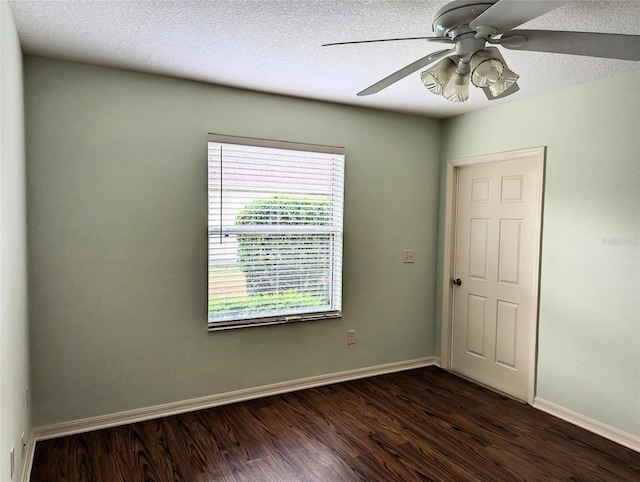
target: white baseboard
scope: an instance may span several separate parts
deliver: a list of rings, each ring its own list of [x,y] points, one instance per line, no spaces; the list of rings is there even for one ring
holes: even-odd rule
[[[33,446],[37,440],[43,440],[101,429],[208,408],[258,398],[336,383],[379,375],[435,365],[435,356],[351,370],[273,384],[171,403],[125,411],[112,414],[91,417],[34,428],[32,440]]]
[[[631,449],[640,452],[640,437],[631,434],[589,418],[585,416],[540,398],[536,397],[534,400],[533,407],[564,420]]]

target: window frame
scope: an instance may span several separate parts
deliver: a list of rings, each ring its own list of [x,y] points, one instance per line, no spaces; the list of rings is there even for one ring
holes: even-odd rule
[[[225,135],[208,133],[208,156],[207,163],[208,179],[207,196],[208,216],[207,220],[208,272],[207,280],[208,288],[207,298],[208,304],[212,301],[210,279],[212,240],[216,234],[225,235],[235,235],[252,228],[224,226],[221,221],[220,226],[212,224],[211,195],[210,177],[212,173],[210,151],[210,143],[227,144],[272,149],[310,152],[326,155],[338,156],[340,188],[337,192],[332,191],[329,197],[333,212],[335,202],[339,207],[339,226],[331,225],[321,228],[306,226],[292,226],[290,231],[277,230],[279,234],[291,234],[329,235],[331,239],[329,245],[332,254],[326,259],[332,267],[330,297],[330,306],[326,309],[318,311],[304,311],[288,313],[281,313],[271,316],[250,317],[219,321],[211,321],[207,311],[208,331],[219,331],[232,329],[325,319],[342,318],[342,297],[343,265],[342,261],[344,224],[344,195],[345,149],[341,147]],[[221,156],[220,193],[220,219],[225,208],[222,198],[224,191],[223,177]],[[338,265],[338,288],[333,286],[336,274],[334,272],[334,264]],[[266,228],[260,228],[260,225],[256,225],[255,232],[264,232]],[[336,168],[332,165],[330,173],[335,174]],[[285,190],[282,195],[290,195]],[[338,291],[336,304],[336,289]],[[331,162],[336,163],[335,157]]]

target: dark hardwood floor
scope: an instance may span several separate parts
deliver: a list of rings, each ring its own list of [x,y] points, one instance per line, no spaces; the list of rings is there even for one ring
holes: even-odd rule
[[[640,481],[640,454],[530,407],[467,382],[437,368],[430,367],[275,396],[37,443],[31,482],[80,481],[102,482],[171,481],[361,481],[468,480],[492,481],[541,480],[585,480]]]

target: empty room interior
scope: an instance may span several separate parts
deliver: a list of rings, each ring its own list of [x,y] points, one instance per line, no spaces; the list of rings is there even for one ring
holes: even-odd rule
[[[534,480],[538,479],[631,480],[640,475],[640,4],[636,0],[559,2],[410,0],[394,1],[44,1],[0,0],[0,480]],[[326,163],[332,182],[325,194],[309,170],[298,170],[306,162]],[[271,222],[251,221],[252,209],[274,209],[308,216],[298,226],[278,210]],[[239,167],[223,168],[242,144]],[[298,278],[281,284],[293,261]],[[184,459],[162,443],[187,447]]]

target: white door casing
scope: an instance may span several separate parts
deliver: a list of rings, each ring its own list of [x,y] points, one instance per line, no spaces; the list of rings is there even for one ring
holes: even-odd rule
[[[537,325],[540,241],[544,148],[535,148],[450,161],[448,165],[443,282],[442,366],[525,401],[533,403],[535,378],[535,356]],[[457,277],[463,283],[458,287],[451,283]]]

